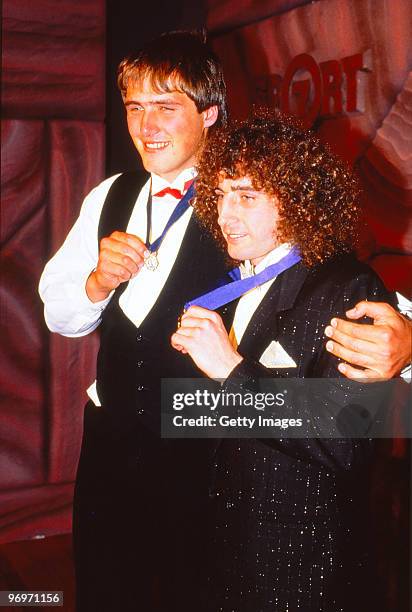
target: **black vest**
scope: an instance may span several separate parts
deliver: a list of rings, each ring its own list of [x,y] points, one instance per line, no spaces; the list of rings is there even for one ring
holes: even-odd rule
[[[216,246],[212,238],[201,228],[193,214],[188,226],[177,257],[169,276],[156,302],[138,328],[124,314],[119,305],[119,299],[126,286],[125,282],[117,289],[104,312],[101,327],[101,341],[97,365],[97,387],[99,398],[105,410],[110,412],[119,427],[128,426],[138,418],[154,431],[160,431],[160,387],[162,378],[200,377],[201,374],[188,356],[182,354],[171,347],[170,338],[177,326],[177,322],[187,301],[213,288],[225,273],[225,256]],[[114,182],[105,201],[99,226],[99,239],[115,230],[125,231],[138,194],[147,177],[131,173],[124,173]]]

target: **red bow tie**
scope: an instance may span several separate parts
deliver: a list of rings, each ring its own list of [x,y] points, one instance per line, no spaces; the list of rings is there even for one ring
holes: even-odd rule
[[[166,194],[170,194],[171,195],[177,199],[181,199],[183,196],[187,191],[193,182],[194,178],[190,180],[185,182],[183,190],[183,194],[180,190],[174,188],[168,187],[165,188],[158,192],[154,194],[153,193],[154,197],[162,197],[166,195]]]

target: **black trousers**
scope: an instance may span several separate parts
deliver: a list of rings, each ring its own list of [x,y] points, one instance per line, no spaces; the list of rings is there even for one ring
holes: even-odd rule
[[[146,612],[192,612],[203,609],[206,574],[203,564],[207,535],[205,525],[207,498],[207,474],[208,464],[206,440],[162,440],[136,422],[120,426],[111,414],[89,402],[85,411],[83,441],[75,488],[73,527],[78,612],[119,612],[139,611]]]
[[[209,535],[209,579],[214,588],[209,591],[208,603],[210,612],[360,612],[380,609],[374,606],[369,569],[369,560],[365,544],[366,535],[360,515],[365,511],[353,496],[340,499],[332,478],[324,477],[315,465],[295,460],[262,440],[246,439],[225,439],[219,446],[215,458],[214,494],[211,498],[208,512],[211,529]],[[349,508],[342,507],[346,499]]]

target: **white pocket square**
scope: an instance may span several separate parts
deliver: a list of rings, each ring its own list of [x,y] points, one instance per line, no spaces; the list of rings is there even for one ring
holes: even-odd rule
[[[293,359],[292,359],[278,341],[272,341],[263,353],[259,361],[263,366],[270,368],[280,368],[297,367],[297,365]]]

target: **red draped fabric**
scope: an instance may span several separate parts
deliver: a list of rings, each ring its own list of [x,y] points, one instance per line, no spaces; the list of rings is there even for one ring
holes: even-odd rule
[[[218,32],[228,30],[262,20],[266,18],[282,13],[311,2],[313,0],[259,0],[258,2],[255,0],[208,0],[207,4],[208,10],[208,29],[213,32]]]
[[[96,338],[72,340],[50,335],[43,322],[42,305],[37,293],[37,285],[44,263],[60,245],[77,215],[85,193],[104,176],[105,48],[104,0],[65,0],[59,3],[49,0],[3,0],[3,71],[2,110],[4,119],[2,128],[1,317],[2,334],[0,371],[2,394],[0,429],[0,538],[4,541],[69,531],[73,482],[81,437],[82,407],[85,402],[84,390],[93,378]]]

